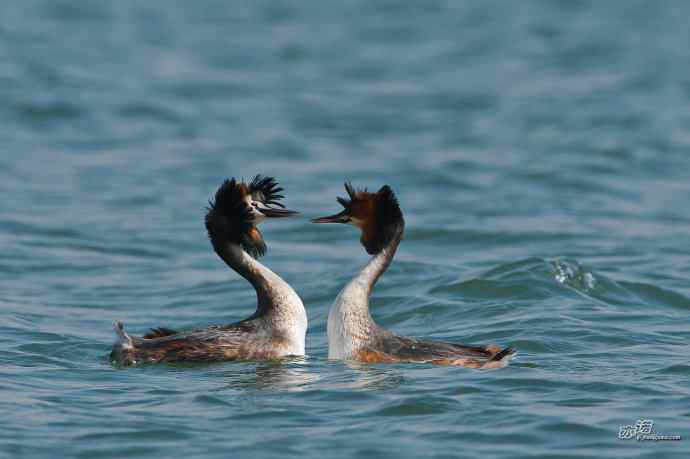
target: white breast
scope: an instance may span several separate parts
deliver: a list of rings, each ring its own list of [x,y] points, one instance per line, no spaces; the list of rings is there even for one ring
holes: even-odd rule
[[[272,289],[276,303],[279,304],[276,313],[280,322],[274,325],[279,326],[282,332],[288,340],[288,344],[285,348],[284,355],[305,355],[305,340],[308,323],[307,315],[302,301],[295,291],[285,282],[279,278],[272,283]]]
[[[305,355],[305,341],[308,325],[308,321],[306,311],[301,300],[296,293],[292,292],[295,298],[294,302],[295,312],[293,317],[294,321],[291,331],[289,340],[291,342],[289,355],[296,355],[301,356]]]
[[[384,249],[373,257],[355,278],[351,280],[339,294],[330,310],[328,321],[329,359],[351,359],[354,354],[368,343],[371,338],[370,334],[377,328],[372,319],[369,310],[369,294],[379,275],[385,270],[396,250],[392,249]]]
[[[371,319],[368,310],[368,298],[366,286],[354,279],[339,294],[329,312],[327,327],[329,343],[329,359],[349,359],[364,343]]]

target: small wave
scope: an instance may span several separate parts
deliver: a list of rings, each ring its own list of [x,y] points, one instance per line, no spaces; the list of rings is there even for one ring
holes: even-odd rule
[[[666,305],[677,309],[690,310],[690,298],[674,291],[665,289],[652,284],[633,282],[619,281],[619,285],[635,295],[644,302],[660,305]]]
[[[562,292],[562,286],[585,294],[589,294],[597,290],[600,285],[608,283],[592,271],[571,260],[547,260],[539,258],[529,258],[524,260],[503,264],[484,273],[475,278],[434,288],[430,293],[454,293],[473,298],[544,299]]]
[[[424,397],[422,398],[409,399],[401,402],[398,401],[385,407],[378,412],[379,415],[386,416],[392,416],[396,417],[405,416],[435,415],[447,412],[454,409],[453,406],[459,403],[457,400],[451,398],[431,397]]]
[[[593,271],[572,260],[555,259],[548,262],[552,268],[552,275],[557,282],[574,289],[594,299],[603,301],[609,304],[630,306],[643,305],[665,306],[686,310],[690,309],[690,299],[682,294],[661,287],[653,284],[620,280],[614,280]]]
[[[613,305],[637,306],[642,305],[667,306],[685,310],[690,309],[690,299],[682,294],[651,284],[635,282],[613,280],[572,259],[558,258],[551,259],[530,258],[500,265],[485,272],[471,279],[453,282],[433,288],[429,293],[436,294],[457,295],[474,299],[532,299],[537,300],[572,292],[582,295],[597,301]]]
[[[52,238],[58,238],[81,239],[85,237],[83,233],[75,229],[66,227],[50,226],[42,223],[40,224],[16,220],[14,219],[4,219],[0,221],[0,229],[14,235],[24,235],[29,234],[33,235],[46,236]]]
[[[135,103],[129,103],[119,107],[118,112],[124,118],[153,120],[167,122],[175,124],[182,122],[182,117],[174,109],[159,104],[143,102],[137,102]]]
[[[502,280],[526,280],[556,282],[582,292],[587,293],[594,291],[599,284],[599,276],[589,269],[581,265],[576,260],[562,259],[552,259],[531,258],[503,265],[489,271],[480,277],[484,278]]]
[[[430,293],[434,295],[453,296],[459,295],[464,298],[477,300],[484,299],[530,299],[545,298],[546,296],[540,293],[529,284],[522,284],[518,282],[505,282],[483,279],[472,279],[441,286],[431,289]]]
[[[686,376],[690,375],[690,365],[682,364],[675,364],[677,365],[672,365],[657,371],[659,372],[657,373],[673,375]]]
[[[30,121],[46,121],[73,120],[82,116],[84,111],[82,108],[74,104],[65,102],[46,102],[42,103],[36,102],[23,102],[15,105],[15,109],[18,115]]]

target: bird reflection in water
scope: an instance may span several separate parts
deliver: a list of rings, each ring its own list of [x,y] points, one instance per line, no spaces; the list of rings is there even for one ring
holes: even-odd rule
[[[298,357],[258,362],[246,365],[244,371],[236,371],[237,365],[232,365],[233,370],[225,373],[228,388],[240,390],[263,390],[274,389],[295,392],[307,390],[308,386],[318,381],[320,377],[311,369],[306,359]]]
[[[382,367],[377,367],[356,362],[336,362],[326,365],[303,358],[291,358],[278,360],[243,364],[232,364],[232,370],[224,372],[226,384],[225,388],[237,390],[276,390],[292,392],[300,392],[314,390],[389,390],[400,386],[404,380],[400,370],[390,366]],[[243,367],[241,371],[236,371],[239,366]]]
[[[369,364],[365,364],[355,361],[349,361],[344,364],[352,371],[345,374],[345,378],[349,381],[342,386],[351,389],[380,390],[390,390],[398,387],[404,382],[404,378],[399,370],[388,366],[374,367]]]

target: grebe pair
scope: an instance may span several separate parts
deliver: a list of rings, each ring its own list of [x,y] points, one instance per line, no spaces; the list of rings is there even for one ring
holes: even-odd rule
[[[188,332],[178,332],[165,328],[157,328],[142,337],[129,336],[120,322],[115,323],[117,338],[111,353],[112,360],[125,365],[162,362],[245,360],[259,360],[304,355],[307,318],[302,301],[293,289],[280,277],[256,260],[267,249],[257,225],[265,219],[287,217],[297,214],[280,204],[282,190],[273,178],[257,176],[248,184],[233,179],[222,183],[210,205],[205,223],[213,248],[223,261],[250,282],[257,292],[257,310],[252,316],[240,322]],[[375,284],[391,263],[403,235],[404,219],[397,200],[391,188],[387,185],[374,193],[354,189],[351,184],[345,183],[349,199],[336,198],[345,210],[332,216],[313,219],[312,223],[342,223],[354,225],[361,230],[361,242],[373,259],[341,291],[330,310],[328,318],[329,358],[365,362],[424,362],[478,368],[499,368],[507,365],[514,351],[509,348],[501,349],[496,346],[468,346],[402,337],[380,327],[373,320],[369,311],[369,297]]]

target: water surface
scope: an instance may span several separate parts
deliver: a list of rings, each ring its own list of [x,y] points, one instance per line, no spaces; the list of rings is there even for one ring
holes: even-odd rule
[[[308,457],[686,457],[690,438],[690,232],[690,58],[687,2],[622,1],[236,2],[23,0],[0,4],[0,404],[0,455],[7,457],[157,458]],[[254,292],[213,254],[203,228],[204,206],[224,177],[275,174],[286,188],[287,204],[303,212],[303,218],[266,224],[263,229],[270,246],[264,262],[290,282],[304,299],[309,315],[308,355],[303,361],[114,368],[107,359],[115,318],[137,334],[152,326],[188,328],[238,320],[252,313]],[[327,360],[326,319],[328,308],[342,286],[368,260],[352,228],[310,225],[306,219],[335,211],[344,178],[375,190],[386,182],[396,190],[406,217],[407,232],[395,262],[375,290],[371,311],[379,323],[401,334],[460,342],[508,344],[520,352],[509,368],[493,372],[423,365],[357,365]],[[650,418],[657,433],[685,437],[677,443],[618,440],[619,426]]]

